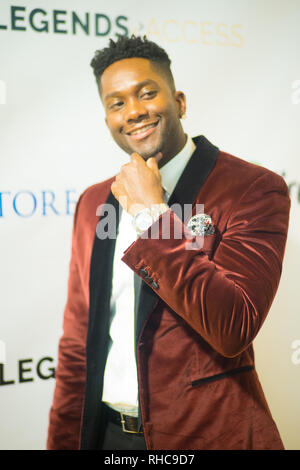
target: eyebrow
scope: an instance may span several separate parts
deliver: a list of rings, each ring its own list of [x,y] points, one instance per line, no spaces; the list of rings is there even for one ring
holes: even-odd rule
[[[157,81],[156,83],[155,81],[150,79],[147,79],[143,81],[138,83],[134,86],[135,90],[137,90],[141,88],[146,85],[151,84],[157,85]],[[122,92],[118,90],[113,92],[112,92],[108,94],[104,97],[104,101],[112,97],[118,96],[118,95],[122,94]]]

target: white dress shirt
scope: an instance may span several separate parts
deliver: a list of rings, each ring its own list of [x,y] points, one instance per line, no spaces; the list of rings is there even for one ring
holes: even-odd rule
[[[121,259],[125,250],[136,240],[137,234],[132,224],[132,216],[122,209],[115,249],[113,268],[113,277],[111,303],[111,311],[110,336],[111,342],[105,369],[102,401],[117,410],[137,416],[138,406],[138,390],[137,371],[134,347],[135,347],[134,318],[134,273]],[[195,149],[195,145],[191,138],[187,137],[186,143],[182,150],[165,165],[160,170],[163,187],[167,193],[167,200],[173,191],[186,165]]]

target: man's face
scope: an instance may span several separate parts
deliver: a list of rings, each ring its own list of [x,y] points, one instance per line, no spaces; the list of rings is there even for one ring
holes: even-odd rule
[[[110,65],[103,73],[101,79],[101,98],[103,102],[106,114],[106,123],[116,143],[128,154],[135,152],[139,153],[145,160],[156,155],[161,152],[163,157],[160,163],[164,164],[180,151],[186,141],[179,117],[185,112],[185,97],[183,93],[172,89],[170,82],[164,73],[147,59],[141,58],[130,58],[118,61]]]

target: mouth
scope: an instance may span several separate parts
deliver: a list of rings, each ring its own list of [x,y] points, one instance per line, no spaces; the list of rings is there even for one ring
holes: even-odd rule
[[[154,132],[159,122],[159,120],[155,122],[145,125],[141,125],[137,126],[130,131],[131,132],[126,132],[125,134],[135,141],[139,141],[144,139],[150,135]]]

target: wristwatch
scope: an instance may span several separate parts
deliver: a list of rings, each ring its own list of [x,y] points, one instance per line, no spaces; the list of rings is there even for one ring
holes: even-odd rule
[[[138,212],[134,217],[132,222],[136,232],[140,235],[150,227],[159,217],[163,213],[169,210],[169,206],[164,203],[159,204],[154,204],[149,208],[145,208]]]

